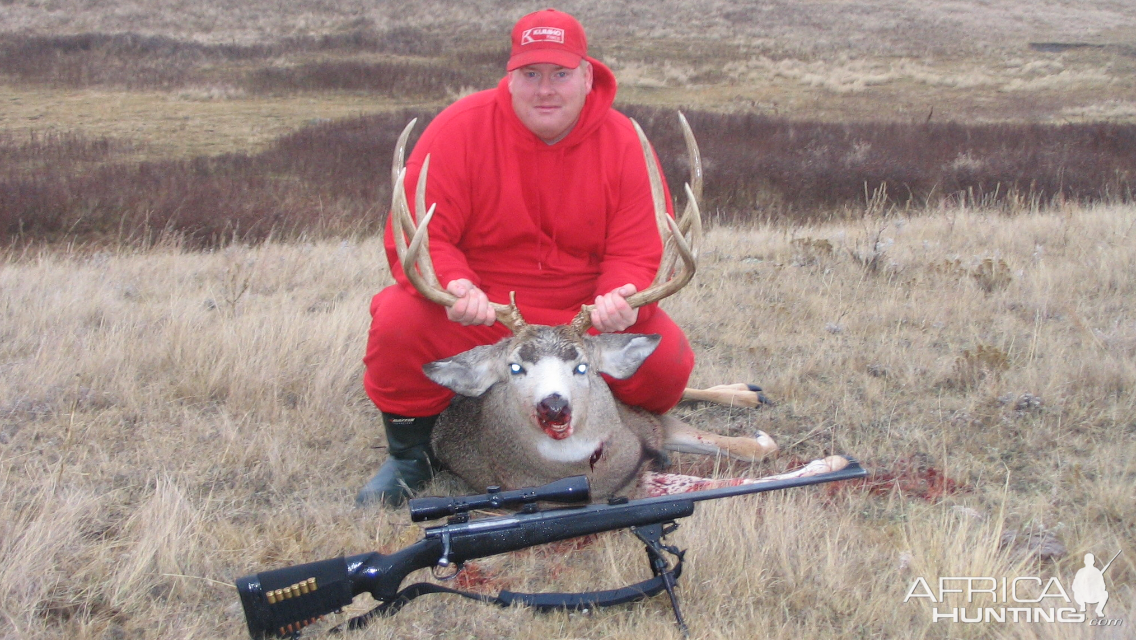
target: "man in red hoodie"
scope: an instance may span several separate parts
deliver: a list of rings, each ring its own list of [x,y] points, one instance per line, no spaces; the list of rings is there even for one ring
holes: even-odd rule
[[[410,205],[424,159],[431,155],[426,201],[437,205],[430,227],[430,252],[439,282],[459,299],[452,307],[442,308],[414,291],[397,261],[390,220],[386,230],[386,251],[396,283],[380,292],[371,303],[372,324],[366,356],[365,390],[383,413],[389,458],[357,495],[357,503],[401,504],[409,491],[421,488],[433,473],[429,441],[436,416],[447,407],[454,394],[425,377],[421,366],[509,336],[509,330],[497,323],[489,302],[508,303],[511,290],[527,323],[553,325],[568,323],[584,303],[594,303],[593,331],[661,334],[661,345],[628,380],[607,379],[615,397],[628,404],[662,414],[677,404],[694,365],[693,353],[681,329],[653,303],[633,310],[624,298],[650,285],[663,255],[642,148],[628,118],[612,109],[617,84],[610,69],[588,56],[585,31],[572,16],[550,9],[526,15],[514,26],[508,72],[495,89],[473,94],[448,107],[430,123],[407,161],[405,182]]]

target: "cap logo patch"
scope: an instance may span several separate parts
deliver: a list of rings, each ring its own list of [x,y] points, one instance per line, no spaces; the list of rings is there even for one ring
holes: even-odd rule
[[[565,32],[563,29],[550,27],[536,27],[523,31],[521,38],[521,46],[541,42],[550,42],[563,44],[565,39]]]

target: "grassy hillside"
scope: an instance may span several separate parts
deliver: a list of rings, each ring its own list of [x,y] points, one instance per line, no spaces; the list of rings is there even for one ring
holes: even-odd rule
[[[190,248],[212,248],[232,242],[369,235],[381,229],[391,195],[386,175],[396,138],[409,120],[419,118],[421,132],[435,112],[418,110],[371,115],[310,125],[277,141],[260,153],[137,162],[131,158],[133,148],[114,139],[51,134],[0,137],[0,244],[19,246],[64,242],[146,246],[162,238],[174,237]],[[1131,202],[1136,174],[1136,124],[1089,123],[1060,125],[924,123],[835,123],[801,122],[758,115],[688,111],[701,150],[706,182],[702,205],[709,222],[769,220],[783,224],[862,215],[865,206],[912,213],[930,207],[961,204],[999,209],[1008,213],[1037,210],[1070,202]],[[642,123],[660,153],[674,193],[680,193],[688,172],[685,149],[674,114],[665,109],[628,105],[624,110]]]
[[[0,129],[55,128],[130,138],[163,155],[251,151],[310,119],[415,106],[440,106],[456,95],[498,76],[512,22],[524,12],[545,7],[536,3],[513,3],[507,11],[490,2],[451,2],[279,4],[150,2],[115,4],[115,11],[83,3],[0,3],[0,82],[7,94]],[[1125,2],[1110,0],[1074,3],[902,3],[889,0],[842,2],[704,2],[602,3],[589,0],[560,5],[578,15],[589,31],[593,53],[618,71],[624,102],[753,113],[809,120],[977,121],[1133,121],[1136,117],[1136,12]],[[367,82],[391,65],[434,68],[431,82],[417,90],[391,91]]]

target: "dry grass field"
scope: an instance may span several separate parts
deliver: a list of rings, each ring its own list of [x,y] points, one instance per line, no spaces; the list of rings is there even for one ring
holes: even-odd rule
[[[389,150],[379,121],[405,109],[432,110],[498,76],[508,26],[539,2],[314,3],[0,0],[0,222],[9,203],[34,202],[35,187],[67,205],[65,232],[34,237],[9,231],[0,262],[0,638],[239,638],[246,635],[233,580],[243,574],[345,554],[399,549],[421,535],[403,511],[354,508],[353,495],[384,456],[376,411],[361,389],[369,297],[390,280],[375,229]],[[831,452],[855,455],[871,473],[864,482],[701,504],[672,538],[689,552],[679,591],[693,638],[1130,639],[1136,620],[1136,213],[1123,147],[1102,191],[962,195],[897,202],[873,182],[854,203],[803,218],[778,217],[804,206],[792,197],[776,207],[760,191],[717,204],[696,280],[664,305],[687,331],[698,357],[694,386],[741,381],[761,384],[775,405],[752,410],[680,405],[678,413],[700,427],[736,435],[763,428],[783,447],[780,458],[753,466],[676,455],[675,471],[724,475],[775,473]],[[713,147],[714,124],[772,126],[771,164],[790,154],[776,136],[812,131],[829,146],[800,151],[815,166],[861,156],[890,172],[894,150],[931,132],[998,132],[1008,140],[1073,124],[1117,147],[1136,119],[1136,12],[1126,0],[900,2],[896,0],[606,3],[578,0],[558,4],[582,18],[598,56],[617,70],[624,106],[696,109],[718,166],[706,175],[733,178],[744,158]],[[430,596],[348,638],[679,638],[664,598],[590,614],[537,614]],[[640,545],[625,531],[479,561],[458,582],[469,589],[538,591],[620,586],[647,577]],[[351,224],[250,243],[77,229],[96,212],[217,203],[251,190],[267,184],[246,207],[307,221],[326,208]],[[935,622],[935,612],[1005,606],[982,593],[930,602],[918,579],[938,595],[941,577],[1019,580],[1023,607],[1060,608],[1087,551],[1105,560],[1121,550],[1107,574],[1109,626],[1052,622]],[[103,177],[206,175],[162,202],[124,178],[120,194],[97,190]],[[333,176],[347,196],[310,177],[334,161],[364,171]],[[956,170],[985,170],[996,163],[966,152],[945,162]],[[1038,136],[1051,157],[1069,155],[1068,138]]]
[[[858,455],[873,474],[866,484],[702,505],[675,537],[691,553],[680,591],[696,638],[770,637],[1127,637],[1128,627],[1112,631],[1079,625],[932,623],[927,601],[902,602],[913,579],[954,575],[1059,577],[1067,587],[1083,553],[1123,553],[1110,570],[1109,616],[1130,624],[1133,612],[1136,454],[1136,254],[1132,208],[1099,207],[1006,217],[956,209],[915,217],[871,217],[858,224],[792,228],[715,228],[695,284],[666,305],[690,334],[699,356],[696,384],[742,380],[762,383],[777,405],[758,411],[684,407],[679,411],[701,426],[735,434],[762,427],[780,440],[783,458],[751,469],[719,467],[718,473],[765,474],[831,451]],[[380,458],[376,413],[359,388],[367,299],[388,278],[376,238],[314,244],[238,246],[202,255],[171,247],[91,253],[50,250],[8,257],[0,272],[3,323],[0,500],[4,634],[13,637],[123,638],[239,637],[244,631],[232,579],[261,569],[372,549],[391,552],[418,537],[404,512],[354,509],[352,495]],[[358,637],[677,638],[663,600],[589,616],[503,611],[438,596],[418,602]],[[627,534],[611,534],[584,545],[535,550],[479,563],[471,585],[489,590],[613,586],[642,578],[641,550]],[[1042,561],[1028,551],[1028,536],[1069,550]],[[683,457],[678,469],[712,473],[720,463]]]

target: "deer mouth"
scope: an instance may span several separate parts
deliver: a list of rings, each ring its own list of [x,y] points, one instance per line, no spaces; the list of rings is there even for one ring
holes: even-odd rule
[[[537,406],[536,421],[544,433],[554,440],[562,440],[571,436],[573,431],[571,423],[571,410],[567,403],[551,402],[543,402]]]
[[[572,434],[572,427],[569,420],[559,421],[549,421],[542,419],[538,419],[539,424],[546,435],[555,440],[562,440],[568,437]]]

